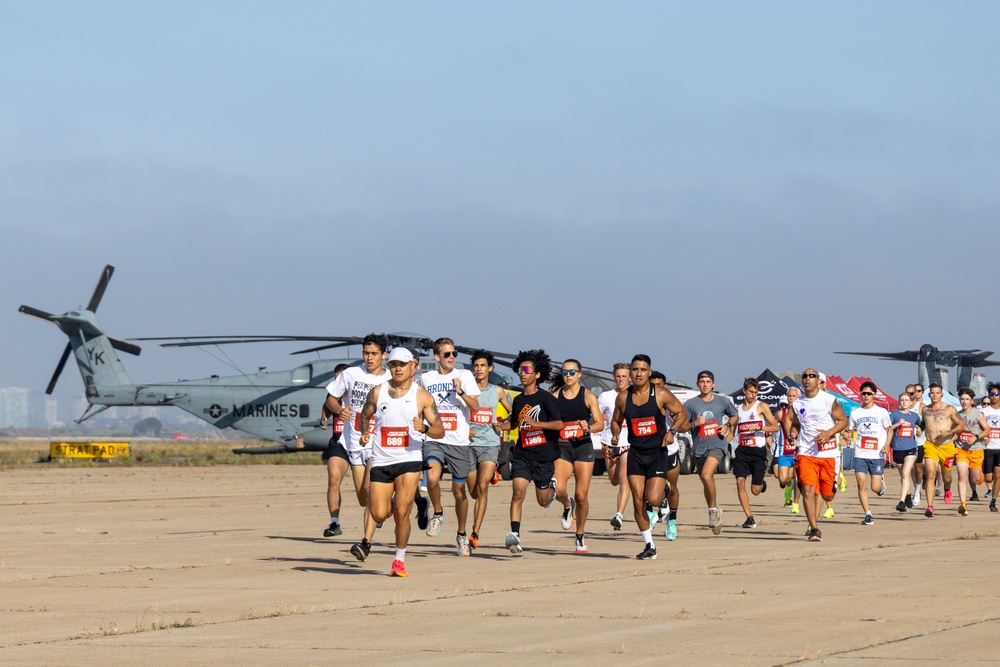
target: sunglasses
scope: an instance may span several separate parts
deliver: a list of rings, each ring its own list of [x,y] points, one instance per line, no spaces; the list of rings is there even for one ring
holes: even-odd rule
[[[582,371],[580,371],[576,369],[565,369],[560,371],[563,376],[568,376],[572,377],[581,372]]]
[[[865,396],[873,396],[876,394],[873,392],[867,391],[864,391],[860,392],[860,395]]]
[[[531,366],[520,366],[519,369],[519,373],[523,375],[529,375],[534,373],[534,368]]]
[[[440,356],[444,358],[448,358],[457,357],[458,353],[457,351],[448,351],[440,354]]]
[[[805,379],[806,378],[814,379],[819,377],[819,375],[814,373],[803,373],[801,377]]]
[[[992,391],[990,393],[989,391],[989,396],[993,397],[996,396],[1000,396],[1000,392]]]

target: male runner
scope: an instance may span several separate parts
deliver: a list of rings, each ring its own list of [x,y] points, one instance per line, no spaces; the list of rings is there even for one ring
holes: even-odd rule
[[[730,442],[732,441],[738,416],[733,403],[726,397],[713,394],[714,374],[708,370],[703,370],[696,376],[700,395],[690,399],[684,404],[687,419],[690,423],[695,461],[703,487],[709,515],[709,525],[716,536],[722,531],[721,509],[717,508],[717,494],[714,476],[719,464],[723,461]]]
[[[1000,493],[1000,383],[994,382],[987,385],[988,398],[991,404],[987,407],[982,408],[982,412],[990,428],[986,445],[983,468],[987,483],[992,483],[991,492],[990,512],[998,512],[996,502],[998,493]]]
[[[792,409],[786,414],[784,426],[786,431],[791,431],[793,427],[798,429],[796,465],[796,473],[809,526],[805,536],[812,541],[822,541],[822,533],[818,526],[820,498],[831,502],[837,490],[837,460],[840,456],[835,436],[847,427],[848,420],[842,408],[832,395],[820,390],[819,374],[815,369],[807,368],[802,375],[803,395],[792,404]]]
[[[954,466],[955,452],[954,437],[965,429],[965,424],[959,416],[955,408],[942,402],[943,390],[940,384],[934,382],[928,386],[931,403],[924,408],[922,417],[924,421],[926,441],[924,445],[924,493],[927,503],[925,516],[929,518],[934,516],[934,499],[935,479],[938,469],[949,470]],[[950,489],[946,492],[945,503],[951,502]]]
[[[602,392],[598,398],[598,403],[604,422],[604,428],[600,436],[607,474],[612,486],[618,486],[616,512],[610,522],[615,531],[621,530],[624,519],[623,515],[630,496],[627,477],[627,457],[629,447],[626,430],[620,433],[618,446],[612,446],[611,422],[614,412],[615,401],[620,392],[628,388],[630,381],[630,366],[627,362],[613,364],[613,376],[617,388]]]
[[[365,509],[363,522],[366,532],[371,518],[367,509],[368,493],[368,468],[370,464],[371,449],[360,442],[359,420],[361,411],[372,388],[387,381],[390,376],[382,366],[385,359],[388,341],[385,334],[369,333],[362,341],[363,367],[352,366],[344,370],[327,388],[328,395],[320,413],[320,429],[326,429],[326,419],[337,416],[343,423],[343,432],[338,443],[331,442],[328,461],[329,483],[336,491],[335,502],[330,502],[331,523],[323,534],[339,535],[340,484],[350,464],[355,489],[360,506]],[[334,431],[339,427],[335,422]]]
[[[482,349],[473,351],[471,357],[473,374],[480,393],[477,399],[479,408],[470,415],[471,422],[470,431],[471,435],[470,446],[474,464],[468,478],[469,492],[475,500],[473,529],[469,536],[469,545],[472,550],[478,547],[479,534],[486,512],[489,486],[497,482],[497,465],[500,446],[500,439],[492,424],[496,421],[496,405],[502,405],[509,415],[512,408],[508,395],[498,386],[489,383],[489,377],[494,368],[492,352]]]
[[[331,463],[331,459],[342,446],[340,442],[344,427],[344,421],[338,416],[334,416],[332,422],[332,433],[327,449],[321,454],[321,459],[328,472],[327,500],[330,517],[330,524],[324,531],[324,537],[330,537],[342,534],[342,530],[339,523],[339,511],[341,499],[340,486],[344,470],[340,472],[339,476],[335,475],[335,470],[342,466],[346,469],[346,465],[337,462]],[[342,372],[350,366],[345,363],[341,363],[334,367],[334,381],[338,378]],[[325,428],[326,424],[321,422],[320,427]]]
[[[388,363],[391,379],[386,383],[377,385],[370,391],[360,415],[361,445],[372,443],[370,482],[370,511],[374,522],[383,522],[390,516],[394,516],[396,553],[390,569],[390,576],[406,577],[405,553],[410,533],[410,512],[423,466],[422,445],[424,437],[439,438],[444,435],[444,429],[435,407],[434,399],[413,381],[418,364],[409,349],[398,346],[389,354]],[[375,527],[369,523],[361,542],[352,546],[350,553],[363,562],[370,554]]]
[[[664,435],[664,445],[667,451],[668,467],[666,480],[666,496],[660,507],[653,511],[651,506],[647,503],[647,513],[652,528],[658,518],[665,525],[664,535],[669,542],[677,539],[677,520],[680,492],[679,488],[680,466],[680,446],[678,440],[670,430],[673,425],[670,415],[664,415],[665,424],[667,431]],[[650,385],[667,389],[667,383],[665,375],[661,372],[653,370],[650,375]],[[666,519],[662,515],[665,508],[668,512]]]
[[[894,462],[900,475],[901,488],[900,493],[900,501],[896,507],[897,511],[904,512],[913,507],[913,491],[912,472],[917,456],[917,436],[922,433],[923,422],[916,410],[912,409],[912,396],[905,392],[898,397],[899,409],[892,411],[890,415],[892,437],[891,444]]]
[[[477,398],[480,393],[475,377],[469,370],[454,368],[458,352],[451,338],[443,337],[434,341],[433,350],[438,370],[425,372],[417,382],[434,397],[445,431],[444,438],[425,441],[423,449],[428,493],[434,512],[426,530],[427,536],[438,537],[445,516],[441,501],[440,479],[446,462],[452,478],[452,491],[455,501],[457,528],[456,542],[458,546],[457,554],[466,558],[470,554],[466,528],[468,505],[466,482],[473,467],[472,453],[469,445],[470,417],[479,407]]]
[[[975,393],[971,388],[965,387],[958,391],[962,410],[958,413],[966,428],[956,437],[956,466],[958,470],[960,506],[958,511],[961,516],[966,516],[968,512],[966,493],[966,484],[971,483],[973,495],[981,479],[985,451],[985,438],[989,437],[990,428],[981,410],[975,405]],[[978,500],[978,495],[974,495],[973,500]]]
[[[756,496],[766,490],[765,474],[766,470],[766,434],[778,431],[779,427],[767,404],[757,400],[759,389],[759,381],[755,378],[745,378],[743,385],[745,399],[743,404],[737,409],[738,421],[736,428],[738,441],[733,463],[733,470],[736,480],[739,501],[746,515],[742,528],[752,529],[757,526],[750,507],[746,486],[746,478],[751,476],[751,492]]]
[[[784,490],[785,506],[790,507],[791,514],[798,514],[800,510],[799,505],[800,492],[795,479],[794,471],[797,431],[787,432],[784,428],[784,418],[794,402],[801,394],[800,390],[793,386],[786,393],[786,398],[779,408],[777,420],[781,428],[778,434],[778,446],[780,450],[776,449],[773,463],[777,468],[777,477],[780,485]]]
[[[513,364],[522,384],[523,392],[514,398],[511,413],[505,421],[493,427],[500,432],[518,428],[518,440],[513,451],[511,471],[512,485],[512,497],[510,509],[510,529],[504,543],[513,555],[523,551],[520,539],[522,508],[529,482],[534,482],[536,499],[540,506],[547,508],[554,498],[555,490],[553,482],[554,462],[559,456],[559,432],[563,427],[559,404],[553,396],[539,387],[539,380],[551,376],[551,361],[543,349],[520,351]]]
[[[883,466],[885,451],[891,440],[893,432],[888,429],[893,425],[889,413],[882,407],[875,405],[874,400],[877,391],[874,383],[865,381],[860,387],[861,407],[853,409],[849,419],[848,429],[855,434],[854,470],[858,487],[858,497],[865,514],[861,525],[871,526],[874,522],[870,507],[867,489],[867,478],[871,476],[871,490],[881,497],[885,491],[883,480]]]
[[[618,446],[623,421],[627,421],[630,447],[627,473],[633,504],[633,513],[644,543],[644,550],[637,555],[638,560],[655,559],[657,555],[645,503],[657,508],[663,502],[667,470],[679,465],[677,454],[668,455],[666,446],[677,431],[686,431],[690,428],[682,405],[668,389],[650,385],[651,361],[649,355],[637,354],[632,359],[630,371],[632,386],[617,397],[612,422],[612,446]],[[670,414],[674,428],[666,428],[665,412]]]

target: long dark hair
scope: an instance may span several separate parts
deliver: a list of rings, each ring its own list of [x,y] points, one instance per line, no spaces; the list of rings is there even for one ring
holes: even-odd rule
[[[565,380],[561,370],[566,367],[566,364],[576,364],[578,370],[582,371],[582,365],[578,360],[570,358],[563,361],[560,369],[553,372],[549,378],[550,390],[555,391],[560,389],[566,385]]]

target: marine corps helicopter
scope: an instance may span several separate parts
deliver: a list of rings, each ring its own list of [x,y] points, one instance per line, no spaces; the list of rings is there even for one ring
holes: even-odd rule
[[[957,389],[968,387],[973,389],[978,398],[986,394],[985,376],[975,373],[976,368],[1000,366],[1000,361],[988,359],[994,352],[977,349],[959,350],[941,350],[931,344],[924,344],[919,349],[894,352],[835,352],[835,354],[842,354],[875,357],[884,360],[908,361],[917,363],[917,381],[925,387],[934,382],[945,385],[939,366],[958,368],[957,379]],[[945,390],[950,389],[944,385]]]
[[[88,408],[76,422],[80,423],[113,406],[175,406],[219,428],[232,428],[274,442],[276,446],[236,450],[242,453],[272,453],[288,451],[321,451],[327,447],[331,432],[319,428],[319,410],[327,395],[325,387],[334,379],[335,368],[340,364],[361,365],[361,358],[315,359],[287,371],[270,372],[262,368],[257,373],[150,384],[134,384],[116,352],[139,355],[142,347],[131,341],[161,341],[163,347],[209,346],[267,342],[314,342],[322,344],[291,353],[306,354],[361,344],[363,338],[356,336],[208,336],[120,339],[107,336],[95,314],[115,269],[107,264],[86,307],[56,315],[24,304],[18,309],[22,313],[55,323],[69,339],[46,390],[51,395],[71,353],[75,359],[83,381]],[[401,332],[388,335],[390,348],[404,345],[418,356],[432,359],[433,338],[419,334]],[[602,369],[584,368],[583,384],[597,393],[615,386],[612,374]],[[513,377],[494,372],[489,381],[505,388],[520,389],[513,384]],[[516,354],[492,351],[498,364],[510,367]],[[469,355],[476,348],[455,346],[460,353]]]

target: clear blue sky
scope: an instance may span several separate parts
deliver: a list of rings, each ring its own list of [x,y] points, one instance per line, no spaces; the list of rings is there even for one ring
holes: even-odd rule
[[[44,388],[65,341],[55,327],[16,313],[21,302],[59,313],[86,302],[104,263],[119,268],[98,314],[110,333],[119,337],[235,333],[363,334],[371,330],[411,330],[508,351],[537,346],[602,367],[643,350],[670,377],[692,382],[699,368],[712,368],[726,391],[764,368],[870,374],[894,393],[915,376],[913,365],[834,356],[832,350],[901,350],[922,345],[998,349],[998,316],[986,288],[997,242],[1000,96],[996,3],[505,3],[485,7],[468,3],[6,2],[0,4],[0,227],[5,251],[0,273],[0,384]],[[161,381],[230,371],[203,351],[146,349],[142,357],[125,361],[134,381]],[[289,348],[255,346],[227,351],[242,370],[290,367]],[[83,385],[69,367],[60,388],[75,395]]]

